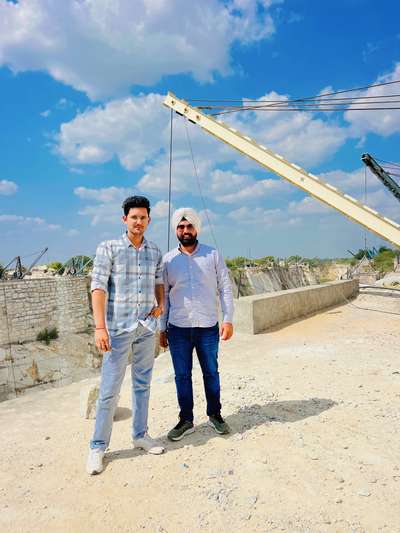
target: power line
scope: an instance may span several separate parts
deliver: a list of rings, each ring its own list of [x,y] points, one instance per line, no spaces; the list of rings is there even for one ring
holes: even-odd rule
[[[232,113],[246,111],[258,111],[281,112],[285,112],[289,111],[302,112],[300,111],[307,112],[314,111],[318,112],[339,111],[372,111],[395,110],[400,110],[400,107],[367,107],[361,108],[351,107],[339,108],[335,107],[329,108],[325,108],[321,109],[321,106],[311,107],[307,108],[303,107],[286,108],[282,107],[278,108],[268,108],[250,107],[246,107],[238,109],[223,111],[217,113],[213,113],[210,115],[215,116]]]
[[[190,102],[199,102],[203,104],[198,106],[199,109],[208,110],[222,110],[211,114],[214,116],[242,111],[327,111],[367,111],[399,110],[400,107],[392,105],[400,103],[400,100],[396,100],[400,94],[380,95],[359,95],[348,97],[330,98],[343,94],[357,91],[361,91],[400,83],[400,80],[380,83],[356,88],[337,91],[306,97],[282,100],[225,99],[214,100],[210,99],[189,99]],[[232,105],[239,102],[241,105]]]
[[[271,101],[269,103],[275,105],[256,105],[246,106],[247,100],[244,100],[244,104],[240,105],[216,105],[198,106],[198,109],[208,110],[215,109],[238,109],[240,110],[244,108],[257,109],[287,107],[290,103],[294,106],[299,105],[306,107],[318,105],[323,106],[329,105],[336,106],[344,105],[348,102],[350,106],[352,103],[359,105],[375,105],[400,103],[400,100],[383,100],[371,101],[371,99],[375,100],[375,97],[355,97],[353,98],[317,98],[303,102],[287,100]],[[399,97],[400,95],[386,95],[378,98],[389,98],[393,96]],[[259,101],[258,103],[262,103],[264,101]],[[364,101],[367,98],[368,100]]]
[[[395,84],[400,84],[400,80],[395,80],[390,82],[384,82],[377,84],[371,84],[366,86],[327,93],[323,93],[315,96],[303,97],[290,100],[288,101],[293,102],[298,101],[311,100],[317,98],[321,98],[327,96],[332,96],[345,93],[357,91],[367,90],[371,88],[380,87]],[[189,99],[189,101],[194,102],[202,102],[200,101],[209,102],[239,102],[244,100],[241,98],[239,99],[222,99],[218,100],[204,99]],[[260,100],[252,100],[248,99],[247,101],[252,102],[260,102]]]

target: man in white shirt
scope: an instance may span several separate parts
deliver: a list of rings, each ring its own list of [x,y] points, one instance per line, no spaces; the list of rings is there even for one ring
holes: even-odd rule
[[[172,224],[180,245],[163,257],[164,267],[163,274],[165,295],[164,300],[164,310],[160,322],[160,344],[164,347],[169,346],[174,367],[178,401],[180,407],[179,422],[168,434],[169,439],[175,441],[194,431],[193,418],[192,357],[195,348],[202,369],[209,423],[218,434],[230,433],[229,426],[221,416],[220,385],[218,366],[218,352],[219,338],[226,340],[230,339],[233,333],[233,301],[232,288],[228,270],[221,255],[215,248],[199,243],[197,239],[201,229],[201,223],[198,215],[192,208],[180,208],[172,215]],[[217,295],[219,295],[223,317],[220,329],[218,325],[218,306]]]

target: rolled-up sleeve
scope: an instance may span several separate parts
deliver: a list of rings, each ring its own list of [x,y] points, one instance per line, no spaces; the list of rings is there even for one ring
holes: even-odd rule
[[[220,298],[222,312],[223,318],[223,322],[227,322],[232,323],[233,319],[234,306],[233,301],[233,297],[232,284],[229,276],[229,272],[224,260],[221,254],[215,249],[216,259],[217,286]]]
[[[99,245],[97,249],[92,272],[91,287],[91,291],[96,289],[100,289],[106,292],[108,291],[108,286],[109,278],[111,273],[112,265],[112,252],[107,242],[104,242]]]

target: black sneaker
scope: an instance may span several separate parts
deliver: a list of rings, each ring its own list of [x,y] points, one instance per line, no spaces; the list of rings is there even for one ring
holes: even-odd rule
[[[220,414],[216,414],[218,415],[213,415],[209,417],[209,420],[208,425],[209,425],[219,434],[229,434],[231,430],[229,426],[224,420]]]
[[[176,426],[171,430],[169,432],[167,436],[169,440],[173,441],[177,441],[181,440],[184,436],[190,434],[194,432],[194,424],[191,422],[183,420],[180,420]]]

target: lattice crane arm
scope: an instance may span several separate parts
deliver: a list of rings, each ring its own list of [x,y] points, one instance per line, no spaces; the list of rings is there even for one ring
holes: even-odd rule
[[[201,128],[255,161],[262,166],[282,177],[317,199],[338,211],[384,239],[400,247],[400,225],[393,221],[381,215],[376,211],[353,198],[295,164],[289,162],[280,155],[273,152],[237,130],[203,113],[198,109],[179,99],[173,93],[168,93],[164,101],[164,105],[190,120],[193,124],[198,124]]]
[[[400,187],[391,177],[388,172],[385,171],[370,154],[367,153],[362,155],[362,160],[365,165],[368,166],[373,173],[397,199],[400,202]]]

